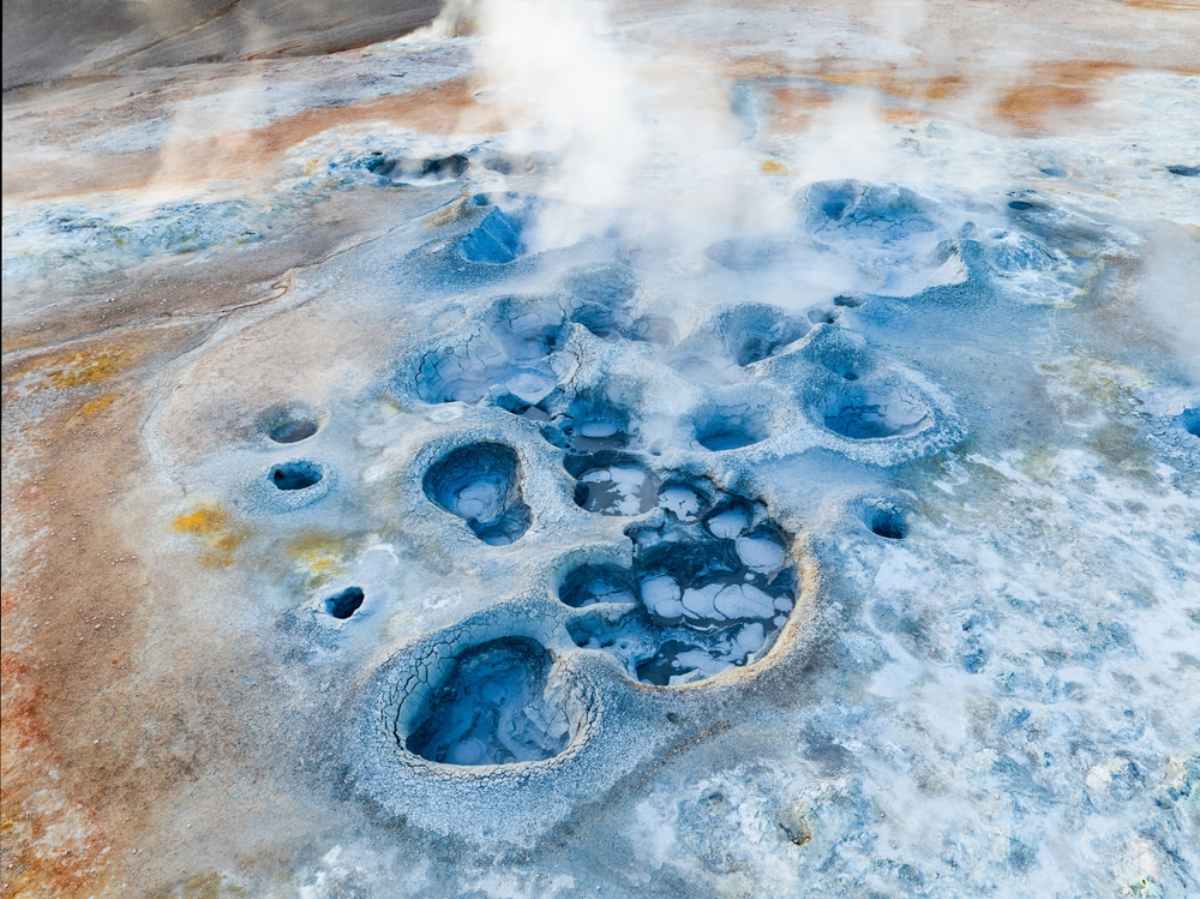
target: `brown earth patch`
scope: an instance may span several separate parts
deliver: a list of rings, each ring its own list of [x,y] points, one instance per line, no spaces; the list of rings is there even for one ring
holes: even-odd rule
[[[879,114],[885,121],[903,123],[917,121],[938,104],[955,101],[971,90],[987,90],[991,81],[1003,85],[989,111],[994,119],[1023,131],[1035,132],[1076,121],[1093,101],[1102,82],[1133,71],[1162,71],[1187,76],[1200,75],[1200,66],[1188,65],[1140,66],[1121,61],[1102,59],[1077,59],[1035,64],[1027,71],[1007,74],[1001,70],[985,78],[963,71],[932,73],[919,67],[908,69],[889,67],[859,69],[845,68],[836,60],[823,59],[809,65],[766,54],[744,56],[722,67],[725,75],[738,79],[812,78],[830,85],[871,89],[898,103],[883,106]],[[836,102],[837,96],[814,87],[764,86],[770,99],[770,129],[782,134],[801,133],[811,124],[813,111]]]
[[[799,133],[805,131],[811,122],[813,111],[828,107],[834,99],[829,92],[815,88],[777,87],[770,91],[768,101],[768,131],[773,134],[785,135]]]
[[[1023,130],[1030,131],[1040,131],[1045,129],[1051,116],[1088,105],[1093,98],[1093,92],[1084,87],[1047,84],[1027,84],[1008,90],[995,105],[995,113],[1002,119]]]
[[[0,804],[4,851],[0,895],[11,897],[96,895],[111,892],[112,878],[119,877],[123,855],[155,802],[188,772],[172,756],[172,749],[147,737],[148,728],[174,733],[157,718],[155,685],[136,683],[134,658],[145,635],[138,607],[153,599],[136,545],[110,514],[123,481],[144,465],[138,426],[145,400],[94,398],[92,408],[61,404],[42,414],[21,400],[22,389],[5,376],[5,415],[19,420],[5,429],[5,454],[20,449],[36,458],[36,469],[18,481],[6,473],[4,513],[19,522],[29,545],[5,581],[2,713],[0,745],[4,789]],[[137,351],[119,355],[120,365],[94,365],[88,360],[111,359],[90,347],[71,355],[65,370],[86,372],[80,379],[72,375],[59,389],[72,390],[102,379],[138,380],[123,395],[145,397],[148,362],[189,347],[193,335],[188,328],[161,329],[130,341]],[[52,387],[64,354],[48,353],[13,368],[43,376]]]
[[[937,101],[949,99],[958,95],[968,84],[967,78],[960,74],[924,74],[918,71],[906,71],[895,68],[884,68],[853,71],[817,71],[813,76],[832,84],[872,88],[891,97],[915,101]]]
[[[459,131],[503,131],[503,123],[495,113],[475,103],[473,84],[466,78],[456,78],[401,95],[390,95],[355,104],[308,109],[258,128],[200,137],[183,134],[170,138],[159,150],[91,156],[70,162],[53,162],[35,169],[5,167],[2,190],[7,199],[24,201],[69,196],[75,194],[143,189],[148,187],[200,185],[215,180],[245,181],[267,175],[290,148],[320,133],[333,128],[376,121],[391,123],[429,134],[444,135]]]
[[[1131,64],[1111,60],[1081,59],[1035,65],[1027,79],[1005,90],[998,99],[993,110],[998,119],[1023,131],[1032,132],[1053,130],[1060,124],[1055,120],[1082,110],[1091,104],[1100,83],[1140,69]],[[1200,73],[1200,66],[1167,66],[1162,68],[1141,69],[1167,72],[1188,76]]]
[[[1182,12],[1200,12],[1200,0],[1123,0],[1125,5],[1140,9]]]

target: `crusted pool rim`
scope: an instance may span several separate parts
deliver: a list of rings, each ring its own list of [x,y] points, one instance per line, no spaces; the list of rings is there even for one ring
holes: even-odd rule
[[[397,648],[360,682],[349,710],[346,735],[348,774],[353,791],[386,818],[454,837],[529,845],[584,807],[598,802],[636,769],[690,743],[708,729],[745,712],[744,701],[761,689],[785,691],[792,700],[803,693],[803,671],[816,638],[822,633],[821,565],[809,534],[802,533],[793,537],[789,553],[797,572],[797,596],[787,620],[761,658],[698,682],[668,686],[633,680],[611,656],[574,646],[564,623],[582,611],[559,601],[556,588],[566,566],[619,559],[613,547],[598,544],[572,549],[540,572],[530,593],[498,603],[458,623]],[[431,690],[436,690],[461,653],[493,640],[524,638],[540,644],[552,657],[547,681],[565,698],[571,734],[561,752],[545,759],[502,764],[460,765],[430,761],[406,748],[407,728]]]

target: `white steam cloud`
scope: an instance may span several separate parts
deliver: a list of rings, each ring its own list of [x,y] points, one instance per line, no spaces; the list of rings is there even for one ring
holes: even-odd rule
[[[616,226],[636,242],[687,257],[729,233],[769,230],[784,223],[785,206],[758,170],[759,161],[740,142],[737,122],[730,109],[727,87],[703,66],[681,53],[667,53],[616,40],[605,4],[596,0],[562,0],[553,4],[527,0],[482,0],[473,10],[478,37],[477,63],[491,101],[515,123],[522,125],[514,134],[514,150],[547,153],[556,161],[542,188],[543,197],[555,201],[541,218],[534,238],[540,249],[571,244]]]

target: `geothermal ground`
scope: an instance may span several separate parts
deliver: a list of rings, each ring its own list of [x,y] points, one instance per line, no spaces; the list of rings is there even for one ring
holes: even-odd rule
[[[1200,896],[1200,8],[1194,0],[754,3],[487,1],[435,10],[414,4],[216,6],[166,26],[103,16],[67,41],[50,4],[24,23],[6,3],[3,192],[3,896],[351,897]],[[30,55],[10,64],[10,28],[30,27]]]

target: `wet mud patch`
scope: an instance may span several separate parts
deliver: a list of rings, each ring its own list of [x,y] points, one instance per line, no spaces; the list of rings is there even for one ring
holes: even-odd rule
[[[576,504],[587,511],[603,515],[634,516],[649,511],[657,504],[659,478],[651,469],[632,454],[604,450],[595,453],[568,455],[564,460],[564,467],[576,481],[574,500]]]
[[[527,202],[507,209],[496,206],[488,212],[480,223],[460,239],[458,246],[462,258],[471,263],[490,265],[505,265],[515,261],[527,252],[523,234],[533,218],[533,205]]]
[[[456,656],[442,682],[430,691],[416,716],[416,725],[403,743],[409,752],[433,762],[454,765],[494,765],[540,761],[560,754],[570,741],[570,722],[565,711],[547,696],[547,685],[552,659],[543,645],[529,638],[502,638],[467,649]]]
[[[470,529],[481,541],[490,545],[508,545],[519,539],[531,524],[531,511],[522,499],[519,462],[512,448],[500,443],[475,443],[452,450],[443,456],[428,469],[423,480],[424,492],[429,499],[444,510],[464,520]]]
[[[576,581],[563,581],[572,587],[575,607],[598,606],[566,623],[573,641],[582,648],[601,650],[615,656],[628,675],[640,681],[661,686],[693,683],[759,659],[768,651],[796,602],[797,578],[790,552],[791,538],[767,514],[763,504],[679,477],[666,481],[661,492],[661,514],[656,522],[631,527],[627,532],[634,545],[634,560],[629,572],[607,564],[600,578],[592,566],[583,566]],[[579,589],[596,581],[603,586]]]
[[[568,606],[579,608],[596,604],[614,604],[629,605],[636,602],[636,588],[630,571],[616,564],[600,563],[589,563],[571,569],[563,579],[558,590],[559,599]]]
[[[695,521],[699,515],[711,505],[710,487],[705,481],[703,485],[698,481],[684,476],[669,476],[660,487],[657,506],[681,521]]]
[[[562,397],[553,395],[533,410],[541,415],[533,417],[548,421],[541,428],[542,435],[551,445],[577,453],[624,449],[633,440],[635,433],[631,412],[612,401],[602,391],[582,391],[565,405]]]

